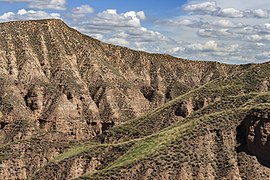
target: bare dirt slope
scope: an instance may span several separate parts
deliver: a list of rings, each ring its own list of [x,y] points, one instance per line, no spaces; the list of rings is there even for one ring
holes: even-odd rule
[[[107,44],[81,34],[59,20],[41,20],[35,21],[8,22],[0,24],[0,142],[0,176],[4,179],[72,179],[76,178],[97,179],[242,179],[269,179],[269,157],[270,143],[268,137],[270,133],[270,96],[269,92],[270,64],[228,65],[215,62],[197,62],[180,59],[165,55],[134,51],[127,48]]]

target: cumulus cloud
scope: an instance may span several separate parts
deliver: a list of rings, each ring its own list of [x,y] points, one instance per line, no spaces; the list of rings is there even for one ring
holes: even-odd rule
[[[46,9],[64,10],[66,9],[66,0],[0,0],[1,3],[1,1],[4,2],[22,2],[29,3],[29,8]]]
[[[112,35],[114,36],[113,37],[123,38],[124,39],[128,37],[128,34],[125,32],[121,32],[117,34]]]
[[[197,21],[186,19],[179,21],[174,22],[179,25],[192,26],[197,23]]]
[[[146,19],[145,13],[142,11],[138,11],[140,12],[136,12],[136,15],[139,19],[144,20]]]
[[[235,30],[236,33],[244,35],[247,35],[256,33],[256,29],[252,26],[248,25],[249,26],[246,26],[242,28]]]
[[[233,8],[225,8],[227,9],[222,9],[218,14],[219,16],[226,17],[235,18],[239,18],[244,17],[244,12]]]
[[[208,37],[217,37],[217,31],[211,28],[208,28],[204,29],[199,29],[197,33],[199,36]]]
[[[185,6],[184,5],[184,10],[188,12],[200,14],[212,14],[219,11],[220,9],[217,5],[215,1],[211,1],[209,2],[205,2],[193,4],[189,4]]]
[[[87,5],[83,5],[76,7],[71,10],[72,13],[67,15],[65,15],[75,21],[77,21],[78,18],[83,18],[87,16],[89,14],[94,13],[94,9],[91,6]]]
[[[225,28],[230,28],[243,27],[243,24],[241,23],[236,23],[227,19],[221,19],[216,21],[215,21],[211,24],[213,25]]]
[[[12,19],[15,15],[13,12],[9,12],[2,14],[0,17],[0,21],[7,21]]]
[[[118,45],[125,45],[123,46],[129,45],[129,42],[122,38],[110,38],[110,40],[109,38],[107,42]]]
[[[206,37],[221,38],[225,36],[234,36],[234,34],[228,29],[217,29],[208,28],[204,29],[199,29],[197,32],[198,35],[202,37]]]
[[[85,29],[88,29],[89,34],[97,32],[105,34],[109,34],[109,35],[119,39],[123,39],[127,38],[143,42],[149,42],[157,40],[165,40],[166,38],[161,34],[157,32],[149,30],[148,29],[141,26],[141,20],[144,20],[146,18],[144,12],[140,11],[139,12],[131,11],[119,14],[115,9],[109,9],[99,13],[94,17],[88,21],[83,22],[83,24],[78,24],[78,26],[85,26]]]
[[[253,35],[248,36],[248,40],[255,42],[262,41],[270,41],[270,34],[264,35],[255,34]]]
[[[245,38],[251,41],[257,41],[266,40],[270,39],[268,38],[270,34],[270,29],[268,25],[268,23],[264,23],[266,24],[256,25],[252,25],[254,26],[248,25],[238,29],[235,29],[234,32],[238,34],[243,36],[248,38]]]
[[[159,20],[155,22],[156,24],[161,25],[176,26],[176,27],[181,26],[193,27],[194,28],[202,26],[205,22],[199,21],[199,20],[183,19],[179,19],[177,20]]]
[[[167,53],[172,54],[176,54],[183,53],[184,50],[185,52],[185,48],[183,47],[175,47],[167,51]]]
[[[208,27],[212,27],[229,28],[240,28],[245,26],[241,23],[237,23],[228,19],[224,19],[214,20],[208,22],[207,20],[199,19],[201,20],[187,19],[181,19],[179,20],[170,20],[156,21],[156,24],[163,25],[165,24],[171,26],[185,26],[195,28]]]
[[[269,12],[266,10],[262,9],[248,10],[243,10],[245,11],[238,10],[234,8],[225,8],[227,9],[222,9],[217,15],[219,16],[233,18],[268,18],[269,16]]]
[[[124,13],[118,14],[116,9],[109,9],[99,13],[98,13],[96,17],[92,20],[92,24],[94,25],[110,27],[140,27],[141,25],[141,20],[145,20],[145,16],[143,12],[141,11],[139,12],[131,11]]]
[[[269,16],[269,12],[266,10],[261,9],[257,9],[253,11],[254,16],[260,18],[268,18]]]
[[[213,41],[209,41],[204,44],[192,44],[187,46],[187,49],[193,51],[216,51],[218,48],[217,42]]]
[[[103,40],[104,36],[104,35],[97,33],[96,33],[92,35],[92,37],[100,40]]]
[[[264,26],[268,29],[270,29],[270,23],[265,23]]]
[[[234,34],[229,30],[231,29],[220,29],[218,32],[219,35],[222,36],[231,36]]]
[[[268,59],[269,54],[265,53],[269,50],[270,33],[269,12],[270,2],[266,0],[261,0],[247,3],[243,0],[236,1],[216,0],[192,0],[183,7],[183,9],[187,14],[178,17],[173,20],[161,21],[159,24],[160,26],[165,25],[169,26],[174,32],[176,38],[180,36],[179,40],[185,39],[185,43],[170,49],[169,53],[179,56],[195,59],[215,60],[221,58],[223,61],[230,62],[234,61],[239,63],[256,61],[257,60],[260,62]]]
[[[47,9],[66,10],[64,9],[66,9],[65,4],[66,6],[66,1],[64,0],[40,0],[38,1],[31,1],[29,5],[30,8]]]
[[[216,2],[217,1],[209,1],[207,2],[188,4],[183,7],[183,10],[189,13],[194,14],[206,14],[214,16],[218,16],[232,18],[268,18],[269,16],[269,11],[268,11],[264,9],[258,9],[250,10],[248,9],[244,10],[240,10],[233,7],[225,8],[219,7]]]
[[[258,47],[262,47],[267,46],[263,43],[256,43],[257,48]]]
[[[194,44],[191,44],[186,47],[186,50],[191,51],[199,51],[203,52],[212,51],[225,52],[229,52],[236,51],[239,46],[238,44],[235,44],[227,46],[223,44],[220,44],[215,41],[211,40],[212,41],[207,41],[206,43],[202,44],[198,43]]]
[[[140,28],[133,29],[129,29],[125,31],[128,36],[129,39],[134,41],[145,42],[159,42],[157,41],[163,42],[161,41],[167,42],[171,41],[171,40],[162,34],[156,31],[150,30],[144,27],[140,27]]]
[[[129,47],[141,50],[145,50],[153,52],[152,46],[164,43],[168,43],[172,40],[162,34],[156,31],[150,30],[142,26],[141,21],[146,20],[146,14],[142,11],[130,11],[122,13],[118,13],[116,9],[108,9],[99,13],[94,16],[79,22],[72,25],[82,32],[95,37],[106,42],[121,45],[129,46]],[[145,47],[147,49],[141,49]]]
[[[83,14],[94,13],[94,9],[88,5],[82,5],[78,7],[72,9],[72,13],[77,14]]]
[[[44,11],[40,11],[28,10],[28,11],[24,9],[21,9],[16,12],[18,13],[8,12],[1,15],[0,16],[0,21],[3,22],[7,21],[24,20],[32,20],[36,19],[53,18],[60,18],[61,16],[60,14],[56,13],[48,13]]]

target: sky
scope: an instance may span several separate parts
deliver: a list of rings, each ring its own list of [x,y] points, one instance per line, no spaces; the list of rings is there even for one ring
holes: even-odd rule
[[[0,22],[5,22],[19,20],[28,20],[50,18],[56,18],[61,19],[70,26],[85,34],[105,42],[128,47],[134,49],[156,53],[169,54],[178,57],[194,60],[207,60],[216,61],[233,64],[258,63],[270,61],[270,21],[269,17],[270,7],[270,0],[264,0],[186,0],[148,0],[144,1],[134,0],[0,0]]]

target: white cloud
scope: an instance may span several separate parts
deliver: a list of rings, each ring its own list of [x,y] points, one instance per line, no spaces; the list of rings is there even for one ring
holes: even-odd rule
[[[83,14],[94,13],[94,9],[88,5],[82,5],[78,7],[72,9],[72,12],[75,14]]]
[[[233,35],[232,31],[231,33],[229,29],[220,29],[218,32],[219,35],[222,36],[232,36]]]
[[[15,16],[16,15],[12,12],[6,12],[8,13],[4,13],[4,14],[0,16],[0,20],[6,21],[10,19],[13,19],[11,18]]]
[[[24,9],[19,9],[17,13],[9,12],[5,13],[2,15],[0,15],[0,21],[3,22],[7,21],[24,20],[32,20],[36,19],[53,18],[60,18],[60,14],[56,13],[48,13],[44,11],[38,11],[30,10],[28,11]]]
[[[244,18],[242,17],[249,18],[267,18],[269,17],[269,13],[267,10],[261,9],[262,8],[252,10],[246,9],[241,10],[234,7],[230,7],[222,8],[217,2],[223,1],[221,0],[219,1],[211,1],[201,2],[191,4],[187,4],[183,9],[185,11],[194,14],[206,14],[214,16],[218,16],[232,18]],[[247,2],[242,2],[245,3]]]
[[[248,26],[250,25],[247,26],[242,28],[235,31],[236,33],[244,35],[247,35],[256,33],[256,29],[252,26]]]
[[[236,23],[231,21],[227,19],[221,19],[216,21],[215,21],[211,24],[213,25],[225,28],[232,28],[239,27],[243,27],[243,24],[241,23]]]
[[[270,41],[270,34],[265,35],[261,35],[255,34],[256,35],[252,35],[248,36],[248,40],[255,42],[262,41]]]
[[[234,8],[225,8],[227,9],[222,9],[218,14],[219,16],[233,18],[244,18],[242,17],[249,18],[268,18],[269,16],[269,14],[267,10],[260,9],[250,10],[243,10],[245,11],[238,10]]]
[[[205,29],[199,29],[197,33],[198,33],[199,36],[208,37],[217,37],[217,31],[211,28],[207,28]]]
[[[244,63],[248,61],[251,61],[251,57],[247,58],[247,56],[241,56],[241,52],[244,48],[237,44],[223,43],[216,41],[211,40],[203,43],[196,43],[188,44],[184,45],[184,51],[182,47],[181,49],[174,54],[174,55],[187,58],[188,59],[192,59],[205,60],[210,61],[208,60],[216,61],[216,60],[228,63],[236,62],[234,63]]]
[[[173,20],[161,20],[155,21],[156,24],[164,26],[164,25],[169,26],[176,26],[174,27],[183,26],[192,27],[194,28],[199,27],[205,23],[203,22],[198,20],[184,19],[175,19]]]
[[[208,0],[189,0],[187,5],[183,6],[183,10],[188,13],[172,19],[158,22],[159,27],[166,26],[170,31],[174,39],[185,42],[181,45],[177,45],[173,48],[171,48],[169,52],[177,56],[194,59],[215,60],[219,60],[225,62],[235,62],[239,63],[250,62],[260,62],[269,60],[266,53],[270,47],[270,23],[269,19],[270,1],[266,0],[249,1],[243,0],[232,1],[224,0],[206,1]],[[181,46],[180,50],[176,49]]]
[[[97,34],[93,34],[92,37],[100,40],[103,40],[104,36],[101,34],[95,33]]]
[[[262,39],[263,38],[259,35],[252,35],[248,37],[248,40],[253,41],[261,41]]]
[[[173,48],[167,51],[169,52],[166,53],[173,54],[184,53],[182,52],[186,50],[185,49],[184,47],[176,47],[174,48]]]
[[[267,46],[263,43],[256,43],[256,46],[261,47]]]
[[[107,42],[118,45],[125,45],[123,46],[129,45],[129,42],[122,38],[110,38],[110,40],[109,38]]]
[[[265,23],[264,26],[268,29],[270,29],[270,23]]]
[[[239,18],[244,17],[244,13],[242,11],[232,8],[225,8],[227,9],[222,9],[218,14],[219,16],[226,17],[235,18]]]
[[[261,9],[257,9],[253,11],[254,16],[260,18],[268,18],[269,16],[269,12],[266,10]]]
[[[226,37],[232,37],[236,35],[229,29],[216,29],[210,28],[206,28],[204,29],[199,29],[197,32],[198,35],[202,37],[203,37],[219,38],[220,39]]]
[[[138,11],[140,12],[136,12],[137,17],[142,20],[145,20],[146,18],[145,13],[142,11]]]
[[[77,28],[80,31],[91,36],[97,37],[97,38],[106,42],[120,45],[129,46],[130,48],[134,48],[140,50],[144,49],[152,52],[159,49],[158,45],[162,44],[164,45],[173,41],[162,34],[156,31],[150,30],[142,26],[141,21],[145,20],[147,15],[142,11],[130,11],[122,13],[118,13],[116,9],[108,9],[99,13],[92,17],[85,19],[81,21],[74,21],[73,27]]]
[[[185,20],[182,20],[178,22],[177,23],[177,24],[182,25],[189,26],[194,24],[197,22],[187,19],[183,19]]]
[[[124,39],[128,37],[128,34],[125,32],[121,32],[112,36],[122,38],[124,38]]]
[[[64,9],[66,9],[65,5],[66,7],[66,1],[64,0],[40,0],[38,1],[31,1],[29,5],[30,8],[47,9],[66,10]]]
[[[184,10],[188,12],[204,14],[211,14],[216,12],[219,11],[219,7],[217,7],[216,2],[212,1],[210,2],[205,2],[193,4],[189,4],[185,6],[184,5]]]
[[[270,1],[268,0],[247,0],[249,1],[245,0],[215,0],[216,2],[219,6],[220,7],[226,8],[230,7],[234,7],[234,8],[243,10],[248,9],[257,9],[262,8],[269,7],[270,3]]]
[[[188,45],[186,48],[187,51],[196,51],[205,52],[209,51],[226,52],[232,52],[236,51],[239,47],[239,45],[237,44],[228,45],[220,44],[217,42],[212,40],[210,41],[205,42],[207,43],[201,44],[200,43],[192,44]]]
[[[204,44],[192,44],[187,46],[188,51],[189,50],[196,51],[216,51],[218,48],[217,42],[213,41],[209,41]]]
[[[154,31],[151,31],[141,26],[141,20],[145,19],[146,18],[143,12],[141,11],[139,12],[131,11],[119,14],[118,14],[116,10],[112,9],[108,9],[108,10],[102,12],[97,14],[97,15],[88,21],[83,23],[87,28],[88,29],[90,34],[94,31],[95,32],[99,31],[100,33],[107,34],[119,38],[129,38],[134,40],[145,41],[151,41],[156,39],[161,40],[161,39],[165,39],[161,34]],[[78,24],[78,26],[83,26],[79,24]]]
[[[179,26],[185,25],[183,26],[196,27],[200,27],[203,23],[203,22],[195,20],[185,19],[184,20],[176,21],[172,22],[174,23],[171,22],[171,24],[174,24],[178,26],[181,25]]]
[[[71,10],[72,13],[71,13],[67,15],[66,16],[70,18],[74,21],[79,21],[77,20],[83,18],[87,17],[88,14],[94,13],[94,9],[91,6],[87,5],[83,5],[76,7]]]
[[[114,9],[109,9],[97,14],[97,16],[92,20],[92,24],[95,25],[111,27],[111,26],[116,27],[139,27],[141,26],[140,21],[146,19],[144,18],[146,17],[141,15],[145,13],[139,12],[131,11],[124,13],[118,14],[116,10]]]
[[[0,0],[1,3],[1,1],[4,2],[24,2],[29,3],[29,8],[46,9],[64,10],[66,9],[66,0]]]

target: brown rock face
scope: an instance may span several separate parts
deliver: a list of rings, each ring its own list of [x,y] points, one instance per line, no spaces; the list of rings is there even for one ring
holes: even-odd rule
[[[171,179],[244,179],[248,177],[262,179],[269,178],[270,169],[255,158],[269,162],[269,136],[270,132],[269,109],[269,100],[270,64],[255,65],[228,65],[215,62],[195,62],[172,57],[168,55],[146,53],[104,43],[84,35],[69,27],[60,20],[40,20],[38,21],[28,21],[0,23],[0,179],[71,179],[83,177],[85,179]],[[261,111],[250,111],[256,104]],[[252,112],[249,116],[246,112]]]
[[[185,101],[181,103],[177,106],[179,107],[176,107],[175,114],[177,116],[186,117],[192,113],[193,109],[193,107],[192,102],[188,101]]]
[[[270,135],[270,114],[268,113],[258,112],[260,113],[255,113],[247,116],[242,123],[242,128],[240,125],[239,130],[243,131],[238,135],[242,134],[242,146],[247,146],[245,147],[247,151],[248,152],[258,157],[258,158],[267,162],[270,164],[270,151],[269,153],[270,145],[269,137]]]
[[[10,127],[20,119],[24,119],[37,131],[45,133],[48,138],[61,139],[65,138],[78,140],[90,138],[115,124],[120,124],[128,119],[140,116],[146,111],[151,110],[180,95],[215,78],[229,74],[237,66],[230,66],[217,63],[192,62],[163,55],[157,55],[133,51],[126,48],[110,45],[85,36],[66,26],[61,20],[41,20],[37,21],[11,22],[0,24],[1,34],[0,51],[1,83],[2,91],[1,96],[6,107],[2,107],[2,118],[3,122],[1,126],[3,132],[2,140],[11,141],[13,137],[8,137]],[[185,115],[190,114],[191,110],[187,104],[182,106]],[[23,139],[27,138],[25,133],[30,133],[25,130],[19,138]],[[104,124],[112,123],[109,127]]]

